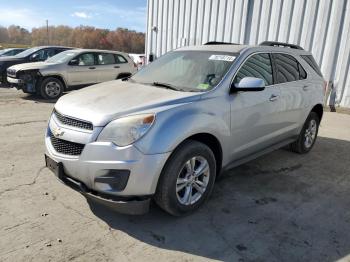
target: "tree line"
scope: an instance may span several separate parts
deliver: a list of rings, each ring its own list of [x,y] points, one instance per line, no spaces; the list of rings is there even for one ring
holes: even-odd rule
[[[68,26],[49,26],[47,35],[47,28],[45,27],[33,28],[31,32],[28,30],[19,26],[13,25],[7,27],[0,26],[0,43],[6,43],[31,46],[50,45],[57,45],[84,48],[115,50],[131,53],[144,53],[145,43],[145,34],[124,28],[118,28],[115,30],[101,29],[89,26],[81,26],[73,28]]]

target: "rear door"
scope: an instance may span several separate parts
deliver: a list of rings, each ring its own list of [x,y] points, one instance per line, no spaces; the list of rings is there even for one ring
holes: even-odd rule
[[[86,85],[90,84],[97,83],[96,61],[94,52],[86,52],[88,53],[83,53],[77,56],[71,60],[68,64],[67,71],[68,85],[73,86],[82,85]]]
[[[281,94],[281,110],[283,125],[286,137],[295,133],[303,122],[304,112],[309,106],[310,102],[309,98],[310,96],[310,87],[307,81],[307,73],[298,61],[292,55],[279,53],[276,53],[272,55],[276,71],[276,86],[280,88]]]
[[[97,81],[100,82],[115,80],[120,73],[121,69],[118,63],[117,63],[115,55],[112,53],[97,53],[97,64],[96,68],[97,74]]]
[[[133,64],[133,63],[129,57],[130,61],[128,61],[128,59],[121,54],[115,54],[116,60],[120,68],[120,72],[123,73],[129,73],[131,74],[135,72],[136,70],[136,69]]]
[[[281,121],[280,88],[274,85],[273,70],[270,54],[266,53],[258,53],[251,56],[246,60],[237,72],[233,82],[237,83],[245,77],[254,77],[264,79],[266,88],[262,91],[239,92],[231,95],[231,138],[232,158],[237,159],[256,152],[280,141],[281,125]]]

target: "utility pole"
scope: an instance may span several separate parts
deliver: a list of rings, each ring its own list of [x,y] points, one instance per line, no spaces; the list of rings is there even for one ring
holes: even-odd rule
[[[49,31],[48,20],[46,20],[46,24],[47,38],[47,45],[49,45]]]

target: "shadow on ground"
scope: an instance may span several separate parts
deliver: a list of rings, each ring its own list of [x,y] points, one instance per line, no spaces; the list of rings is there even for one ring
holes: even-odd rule
[[[230,261],[331,261],[341,258],[350,253],[350,237],[348,230],[350,226],[350,174],[349,170],[350,162],[349,152],[350,142],[327,138],[319,137],[313,151],[306,155],[298,155],[285,150],[280,150],[226,172],[216,183],[212,197],[204,207],[195,213],[183,218],[175,218],[168,215],[153,205],[149,214],[142,216],[128,216],[120,215],[93,203],[89,203],[94,214],[107,223],[112,229],[122,231],[143,242],[162,248],[184,252],[207,258]]]

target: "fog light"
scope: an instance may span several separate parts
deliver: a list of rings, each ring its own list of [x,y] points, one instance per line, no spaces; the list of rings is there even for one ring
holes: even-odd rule
[[[129,178],[130,172],[130,170],[108,170],[107,174],[104,175],[99,177],[96,177],[94,181],[95,183],[104,184],[99,186],[100,188],[105,190],[120,191],[124,190],[127,184]]]

